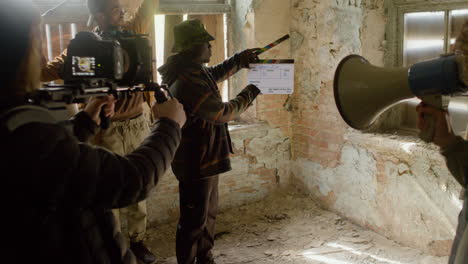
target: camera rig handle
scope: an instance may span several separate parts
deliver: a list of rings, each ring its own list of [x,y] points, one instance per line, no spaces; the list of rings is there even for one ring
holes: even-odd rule
[[[168,100],[167,96],[165,95],[163,91],[166,91],[167,95],[171,98],[173,98],[173,97],[168,88],[166,84],[162,84],[160,85],[154,82],[152,82],[146,85],[146,90],[154,92],[154,96],[157,103],[159,104],[163,103]]]
[[[173,97],[168,88],[166,84],[164,84],[160,85],[154,82],[149,82],[151,83],[146,84],[144,89],[138,88],[134,88],[133,91],[142,92],[154,92],[154,96],[157,103],[159,104],[163,103],[168,100],[166,94],[162,91],[166,91],[167,95],[171,98],[173,98]],[[100,126],[102,129],[108,129],[110,126],[110,118],[106,116],[105,117],[104,111],[101,111],[100,114],[101,123]],[[117,93],[113,95],[117,98],[118,98],[118,93]],[[119,91],[119,89],[115,89],[114,91]]]

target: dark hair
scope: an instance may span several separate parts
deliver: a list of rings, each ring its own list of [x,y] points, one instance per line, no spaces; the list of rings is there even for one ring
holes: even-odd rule
[[[40,22],[39,12],[34,4],[28,0],[2,0],[0,3],[0,32],[9,37],[7,41],[0,41],[0,59],[3,63],[0,75],[0,84],[2,87],[2,97],[6,94],[10,95],[20,94],[35,88],[38,77],[39,60],[38,47],[41,36],[32,36],[32,28]]]
[[[108,0],[88,0],[87,3],[88,9],[91,14],[95,14],[104,11]]]

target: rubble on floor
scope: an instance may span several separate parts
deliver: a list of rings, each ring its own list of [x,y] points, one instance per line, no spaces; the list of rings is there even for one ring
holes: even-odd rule
[[[444,264],[448,262],[448,257],[428,256],[417,250],[402,246],[382,236],[353,224],[349,221],[333,213],[320,209],[311,198],[298,194],[293,190],[274,193],[262,201],[221,212],[218,216],[217,225],[216,245],[213,253],[218,264],[251,263],[344,264],[366,264],[371,263],[394,264]],[[170,223],[149,228],[146,242],[158,257],[158,263],[171,264],[176,263],[175,257],[175,235],[176,223]]]

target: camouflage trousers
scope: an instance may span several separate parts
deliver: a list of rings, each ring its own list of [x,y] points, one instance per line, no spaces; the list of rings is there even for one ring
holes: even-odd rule
[[[96,145],[103,147],[115,153],[123,156],[130,153],[138,147],[149,134],[150,132],[148,117],[147,112],[137,117],[129,120],[111,122],[109,129],[99,131],[93,143]],[[116,226],[121,229],[121,217],[125,215],[127,220],[128,234],[131,242],[138,242],[143,240],[146,231],[147,221],[147,212],[146,199],[136,204],[131,205],[125,208],[113,209],[112,211],[116,220]]]

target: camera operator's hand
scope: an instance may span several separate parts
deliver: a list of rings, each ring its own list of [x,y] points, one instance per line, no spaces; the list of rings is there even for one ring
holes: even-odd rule
[[[460,69],[461,79],[466,83],[464,84],[468,85],[468,19],[463,26],[461,31],[458,37],[457,38],[455,45],[455,53],[459,55],[460,56],[459,60],[459,64],[461,65]]]
[[[259,48],[256,48],[252,49],[247,49],[243,51],[239,54],[242,67],[246,68],[250,68],[250,63],[258,61],[259,59],[257,55],[257,52],[261,49]]]
[[[114,115],[115,104],[116,100],[115,100],[114,96],[110,95],[109,96],[103,97],[92,97],[89,101],[84,110],[92,119],[99,126],[101,122],[100,115],[101,110],[105,112],[104,113],[106,117],[110,117]]]
[[[179,124],[181,128],[182,128],[186,121],[186,116],[182,103],[181,105],[177,99],[169,99],[163,103],[159,104],[155,102],[152,106],[152,112],[155,118],[164,118],[162,117],[168,118],[174,121]]]
[[[429,127],[429,123],[424,119],[424,115],[428,115],[432,116],[434,120],[434,124],[435,128],[433,142],[437,145],[443,148],[448,146],[457,142],[457,138],[454,133],[448,118],[448,112],[429,106],[425,105],[424,103],[420,103],[415,110],[418,112],[418,129],[423,130],[427,130]]]

